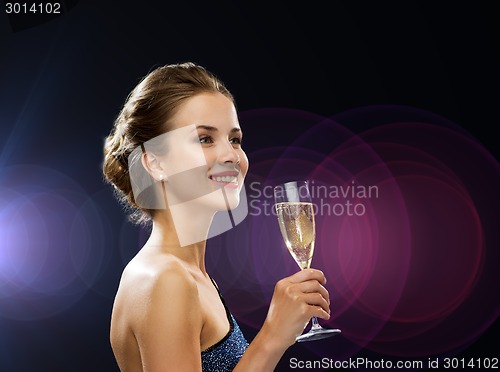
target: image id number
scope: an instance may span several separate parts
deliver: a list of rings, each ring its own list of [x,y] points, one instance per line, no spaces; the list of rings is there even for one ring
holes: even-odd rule
[[[44,3],[9,3],[5,3],[5,10],[7,14],[61,14],[61,4],[57,2],[53,3],[48,2]]]

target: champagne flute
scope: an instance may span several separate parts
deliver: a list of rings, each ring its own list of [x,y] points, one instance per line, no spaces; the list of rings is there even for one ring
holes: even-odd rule
[[[307,181],[295,181],[279,185],[274,188],[275,204],[280,230],[287,248],[301,270],[310,268],[311,263],[314,251],[315,237],[315,223],[313,207]],[[315,316],[311,318],[312,325],[310,331],[295,338],[297,342],[317,340],[329,337],[340,333],[340,329],[327,329],[322,327]]]

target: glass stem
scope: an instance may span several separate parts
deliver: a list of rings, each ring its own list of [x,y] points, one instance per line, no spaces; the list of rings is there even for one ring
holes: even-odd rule
[[[317,330],[322,328],[319,324],[317,318],[315,317],[313,317],[311,318],[312,324],[311,330]]]

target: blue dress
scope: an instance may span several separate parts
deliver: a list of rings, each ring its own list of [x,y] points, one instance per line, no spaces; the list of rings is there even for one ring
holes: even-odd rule
[[[232,371],[241,358],[248,346],[248,344],[235,319],[229,311],[221,294],[218,288],[212,278],[212,281],[218,292],[225,309],[228,320],[230,325],[230,329],[226,336],[218,342],[207,349],[201,352],[202,364],[202,372],[221,372]]]

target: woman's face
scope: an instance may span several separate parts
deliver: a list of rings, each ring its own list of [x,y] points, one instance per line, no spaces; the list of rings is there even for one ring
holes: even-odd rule
[[[238,120],[236,110],[231,100],[219,93],[203,93],[192,97],[183,102],[172,119],[173,128],[166,135],[165,145],[166,153],[159,158],[160,165],[167,180],[165,186],[169,206],[188,202],[198,206],[201,204],[216,210],[224,210],[236,208],[239,202],[239,196],[248,167],[248,159],[241,145],[242,133]]]

